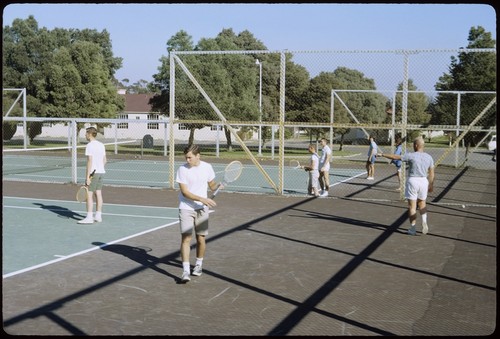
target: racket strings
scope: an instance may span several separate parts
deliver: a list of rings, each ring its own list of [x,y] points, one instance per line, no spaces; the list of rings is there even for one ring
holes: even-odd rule
[[[81,188],[77,191],[77,201],[82,202],[86,201],[87,197],[87,193],[88,189],[84,186],[83,187],[79,187]]]
[[[239,177],[241,173],[243,168],[241,163],[234,162],[230,164],[229,164],[225,170],[224,177],[224,181],[226,182],[230,182],[234,181]]]

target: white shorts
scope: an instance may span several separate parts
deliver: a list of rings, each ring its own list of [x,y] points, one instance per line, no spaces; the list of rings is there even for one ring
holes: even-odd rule
[[[405,192],[405,198],[409,200],[426,200],[428,192],[428,188],[429,184],[427,177],[409,177],[407,180]]]
[[[319,171],[317,170],[312,170],[309,172],[310,178],[310,183],[311,187],[315,187],[318,188],[319,186]]]
[[[195,234],[200,235],[206,236],[208,234],[209,218],[209,208],[205,207],[204,209],[195,210],[179,209],[179,220],[180,230],[181,234],[192,234],[194,228]]]

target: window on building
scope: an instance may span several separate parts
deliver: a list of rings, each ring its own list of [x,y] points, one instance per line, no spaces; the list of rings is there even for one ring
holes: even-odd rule
[[[122,122],[120,123],[118,123],[117,126],[118,129],[128,129],[128,123]],[[121,119],[128,119],[128,115],[126,114],[119,114],[118,118]]]
[[[149,122],[147,125],[147,128],[150,129],[158,130],[159,128],[159,124],[157,123],[153,123]],[[148,120],[157,120],[159,119],[159,115],[157,114],[148,114]]]

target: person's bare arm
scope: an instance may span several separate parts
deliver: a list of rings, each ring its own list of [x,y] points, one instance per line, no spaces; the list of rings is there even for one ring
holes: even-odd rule
[[[428,177],[429,185],[428,190],[429,192],[433,192],[433,187],[435,175],[434,171],[434,167],[430,167],[428,171]]]

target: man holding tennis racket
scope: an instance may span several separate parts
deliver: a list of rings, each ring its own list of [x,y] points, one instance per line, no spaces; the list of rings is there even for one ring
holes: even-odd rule
[[[97,140],[96,141],[97,131],[96,127],[90,127],[86,129],[86,138],[89,142],[86,146],[85,153],[87,157],[86,174],[85,183],[88,187],[86,203],[87,213],[87,217],[77,222],[80,224],[89,224],[102,221],[102,214],[103,200],[102,195],[103,179],[105,172],[105,165],[107,161],[104,144]],[[96,199],[96,210],[95,217],[93,217],[93,197],[95,193]]]
[[[216,202],[207,195],[208,187],[213,191],[217,190],[218,186],[215,180],[215,173],[212,166],[206,162],[201,160],[199,146],[193,144],[185,148],[184,153],[186,161],[184,165],[180,166],[176,174],[176,181],[179,185],[180,189],[178,196],[179,200],[179,220],[181,236],[181,242],[180,251],[183,268],[183,272],[181,278],[182,283],[190,281],[190,244],[192,239],[193,229],[196,236],[196,263],[191,275],[198,276],[202,275],[202,267],[206,246],[205,238],[208,233],[209,219],[209,207],[216,207]]]
[[[405,197],[408,201],[408,214],[410,222],[410,227],[408,230],[408,235],[416,235],[417,206],[419,210],[422,218],[422,233],[427,235],[428,231],[426,201],[428,192],[433,192],[434,174],[434,162],[432,157],[428,153],[424,152],[424,139],[418,136],[413,142],[414,152],[408,152],[403,155],[389,154],[379,153],[380,156],[394,160],[401,160],[409,165],[405,191]]]
[[[315,145],[311,144],[307,147],[310,154],[311,154],[310,163],[308,166],[304,166],[304,169],[309,172],[308,194],[311,193],[316,197],[319,197],[320,195],[318,191],[319,187],[319,157],[317,153],[316,154],[316,149]]]

